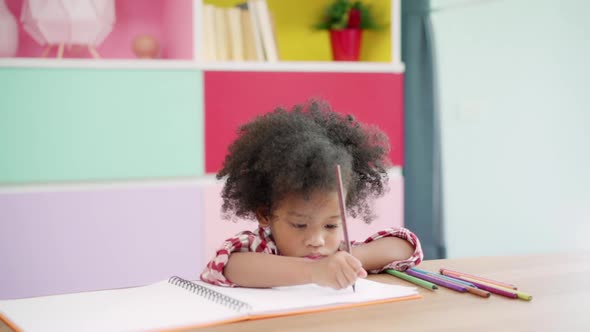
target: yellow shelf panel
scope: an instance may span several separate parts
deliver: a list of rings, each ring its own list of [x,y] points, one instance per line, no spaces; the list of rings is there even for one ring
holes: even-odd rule
[[[328,31],[314,29],[314,25],[319,21],[328,6],[334,0],[267,0],[275,25],[280,61],[331,61],[331,53]],[[391,32],[390,28],[391,20],[391,0],[363,0],[363,3],[369,4],[377,22],[383,27],[379,30],[364,30],[362,39],[361,61],[374,62],[391,62]],[[205,0],[204,3],[224,7],[233,6],[245,1],[233,0]]]

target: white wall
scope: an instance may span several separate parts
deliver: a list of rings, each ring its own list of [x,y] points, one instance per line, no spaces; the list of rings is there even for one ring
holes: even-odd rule
[[[590,249],[590,154],[590,0],[493,0],[453,1],[431,0],[432,16],[436,43],[440,96],[443,154],[445,229],[449,257],[532,253],[581,249]]]

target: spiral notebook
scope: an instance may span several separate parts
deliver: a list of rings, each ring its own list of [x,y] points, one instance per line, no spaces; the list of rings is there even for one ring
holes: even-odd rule
[[[306,285],[262,289],[246,288],[231,288],[215,286],[199,281],[190,281],[177,277],[173,277],[168,280],[145,286],[130,288],[38,297],[12,300],[0,300],[0,318],[16,331],[121,331],[166,330],[201,327],[240,321],[292,315],[331,310],[357,306],[418,298],[420,297],[414,288],[380,283],[364,279],[357,280],[355,293],[351,289],[335,290],[310,284]]]

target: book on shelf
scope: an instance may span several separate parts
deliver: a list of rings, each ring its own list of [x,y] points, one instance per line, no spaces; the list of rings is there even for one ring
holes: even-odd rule
[[[274,62],[278,61],[278,55],[275,32],[274,26],[270,12],[266,0],[248,0],[248,7],[256,12],[256,16],[259,27],[262,43],[266,61]]]
[[[295,286],[270,288],[232,288],[216,286],[199,281],[191,281],[178,277],[146,286],[9,300],[0,300],[0,319],[16,330],[33,331],[115,331],[193,328],[224,324],[234,322],[333,310],[352,307],[420,298],[415,288],[381,283],[365,279],[356,280],[356,293],[351,288],[336,290],[311,284]]]
[[[248,0],[233,7],[220,7],[209,4],[203,4],[203,47],[204,59],[208,61],[278,61],[278,53],[276,39],[276,34],[269,9],[266,0]]]
[[[238,5],[246,15],[249,21],[244,21],[244,32],[245,36],[244,38],[246,47],[253,49],[254,53],[254,61],[264,61],[265,59],[264,52],[262,46],[262,42],[258,20],[256,12],[252,7],[249,2],[246,2]]]
[[[229,7],[224,9],[227,15],[230,46],[230,59],[234,61],[245,61],[244,50],[244,46],[242,34],[241,14],[241,10],[237,7]]]
[[[216,53],[215,61],[226,61],[230,60],[230,50],[228,24],[226,14],[224,8],[214,6],[214,26]]]
[[[203,56],[206,61],[215,61],[217,57],[217,53],[215,21],[215,6],[208,4],[204,4],[203,7]]]
[[[252,21],[251,14],[247,9],[240,9],[241,21],[240,20],[241,26],[242,38],[244,50],[244,59],[247,61],[263,61],[261,51],[257,50],[257,46],[252,25]]]

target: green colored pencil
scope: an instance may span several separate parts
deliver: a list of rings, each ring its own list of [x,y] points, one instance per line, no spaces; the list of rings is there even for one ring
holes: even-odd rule
[[[394,276],[412,283],[427,289],[434,290],[439,288],[434,284],[430,282],[411,276],[403,272],[391,269],[388,269],[384,271],[384,272]]]

